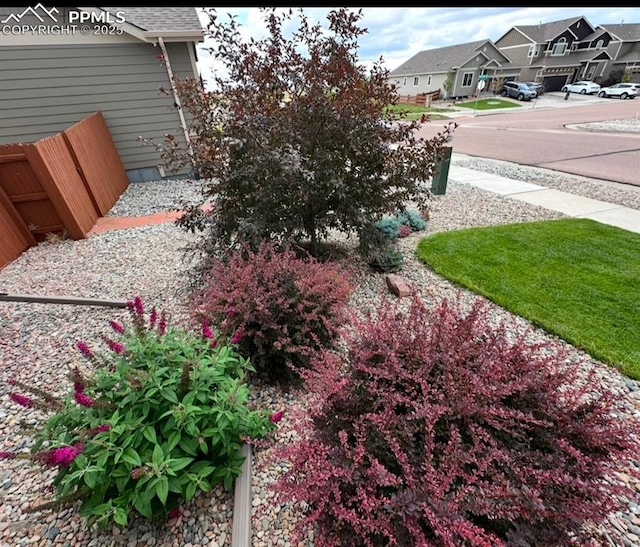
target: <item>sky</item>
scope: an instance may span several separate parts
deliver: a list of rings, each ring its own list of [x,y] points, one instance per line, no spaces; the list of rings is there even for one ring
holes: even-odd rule
[[[504,7],[452,8],[430,8],[363,8],[364,17],[360,21],[360,25],[369,31],[359,39],[358,57],[361,63],[368,67],[382,57],[385,67],[392,71],[420,51],[484,39],[497,40],[515,25],[533,25],[584,15],[592,26],[600,24],[640,23],[640,8],[548,8],[530,7],[508,8]],[[251,37],[258,39],[266,36],[266,29],[259,8],[215,8],[218,17],[225,21],[227,14],[236,15],[244,39]],[[225,70],[205,51],[209,43],[207,39],[198,50],[198,67],[205,81],[209,79],[213,70]],[[327,26],[326,15],[332,8],[303,8],[311,21]],[[205,12],[198,8],[200,17],[205,29],[209,19]],[[296,29],[293,23],[291,30]]]

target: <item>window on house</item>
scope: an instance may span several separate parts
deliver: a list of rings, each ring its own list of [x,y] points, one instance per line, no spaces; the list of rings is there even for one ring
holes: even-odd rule
[[[590,80],[592,79],[595,73],[596,67],[595,65],[591,65],[588,69],[586,74],[585,79]]]
[[[433,76],[429,75],[427,77],[427,86],[430,86],[432,82],[432,77]]]
[[[560,55],[564,55],[566,51],[567,47],[567,42],[565,38],[563,37],[558,40],[553,46],[552,53],[553,56]]]
[[[417,75],[415,78],[414,76],[413,84],[414,86],[418,86],[419,84],[419,78]]]
[[[596,44],[595,49],[598,50],[602,49],[604,45],[604,40],[598,40],[598,42]]]
[[[578,44],[576,43],[572,43],[570,49],[570,51],[574,51],[577,50]]]
[[[473,78],[473,74],[472,72],[468,72],[463,75],[462,87],[470,87],[472,84]]]
[[[407,83],[407,79],[406,76],[403,80],[403,84],[402,85],[406,87]]]
[[[528,54],[527,56],[528,58],[537,57],[540,51],[540,46],[538,45],[531,45],[529,48]]]

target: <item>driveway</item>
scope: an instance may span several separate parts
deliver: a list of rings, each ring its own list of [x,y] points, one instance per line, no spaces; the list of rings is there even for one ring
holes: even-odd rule
[[[460,125],[455,131],[452,143],[455,152],[474,156],[492,158],[537,167],[541,167],[601,180],[640,186],[638,171],[640,164],[640,133],[627,133],[581,130],[574,127],[580,124],[636,118],[640,119],[640,100],[602,99],[596,96],[573,94],[565,102],[563,93],[547,93],[536,101],[521,103],[522,107],[518,109],[473,115],[473,111],[454,120]],[[442,130],[445,122],[438,120],[424,125],[420,130],[420,135],[428,139]]]

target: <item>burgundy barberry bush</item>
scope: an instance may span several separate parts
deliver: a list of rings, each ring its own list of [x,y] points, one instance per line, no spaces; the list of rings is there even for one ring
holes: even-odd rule
[[[559,344],[549,342],[532,345],[522,333],[511,344],[506,323],[496,329],[489,325],[487,304],[476,303],[466,316],[457,305],[444,301],[431,311],[417,298],[405,315],[385,304],[378,312],[378,319],[358,322],[347,340],[349,373],[344,375],[345,357],[326,351],[305,374],[308,392],[318,398],[310,404],[311,431],[299,443],[286,447],[281,455],[293,465],[277,485],[283,500],[309,504],[293,540],[315,528],[316,547],[370,546],[532,546],[588,545],[591,538],[582,525],[590,521],[600,521],[616,507],[615,494],[630,493],[603,480],[613,459],[623,464],[639,452],[632,433],[639,425],[614,417],[615,401],[611,394],[599,393],[595,378],[582,376]],[[579,543],[569,541],[573,533]]]
[[[343,321],[351,289],[345,273],[334,266],[320,263],[312,257],[298,258],[293,250],[277,251],[273,245],[264,243],[256,253],[246,247],[241,251],[234,253],[229,260],[216,263],[205,277],[206,283],[195,298],[197,314],[206,317],[219,328],[221,334],[238,344],[241,354],[250,358],[258,374],[273,380],[288,380],[296,376],[296,369],[309,366],[312,357],[321,349],[331,346]]]
[[[407,237],[413,233],[413,230],[408,226],[403,225],[399,228],[398,235],[399,238],[403,238]]]

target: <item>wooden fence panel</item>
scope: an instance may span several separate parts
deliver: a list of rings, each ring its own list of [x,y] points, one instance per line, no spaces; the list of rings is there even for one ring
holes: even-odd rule
[[[99,215],[79,173],[76,169],[76,165],[62,134],[59,134],[36,142],[32,148],[26,150],[27,158],[39,179],[69,234],[75,239],[85,238],[98,219]]]
[[[104,216],[112,208],[129,185],[129,181],[105,120],[101,112],[97,112],[63,132],[73,156],[78,166],[99,213]]]
[[[37,243],[6,194],[0,186],[0,234],[2,234],[2,243],[0,246],[0,269],[20,256],[26,250]]]
[[[64,228],[63,222],[51,202],[37,175],[33,170],[27,158],[27,152],[33,148],[33,144],[16,144],[0,146],[0,187],[11,205],[11,209],[17,213],[20,223],[27,227],[27,231],[41,241],[46,233],[59,231]]]

